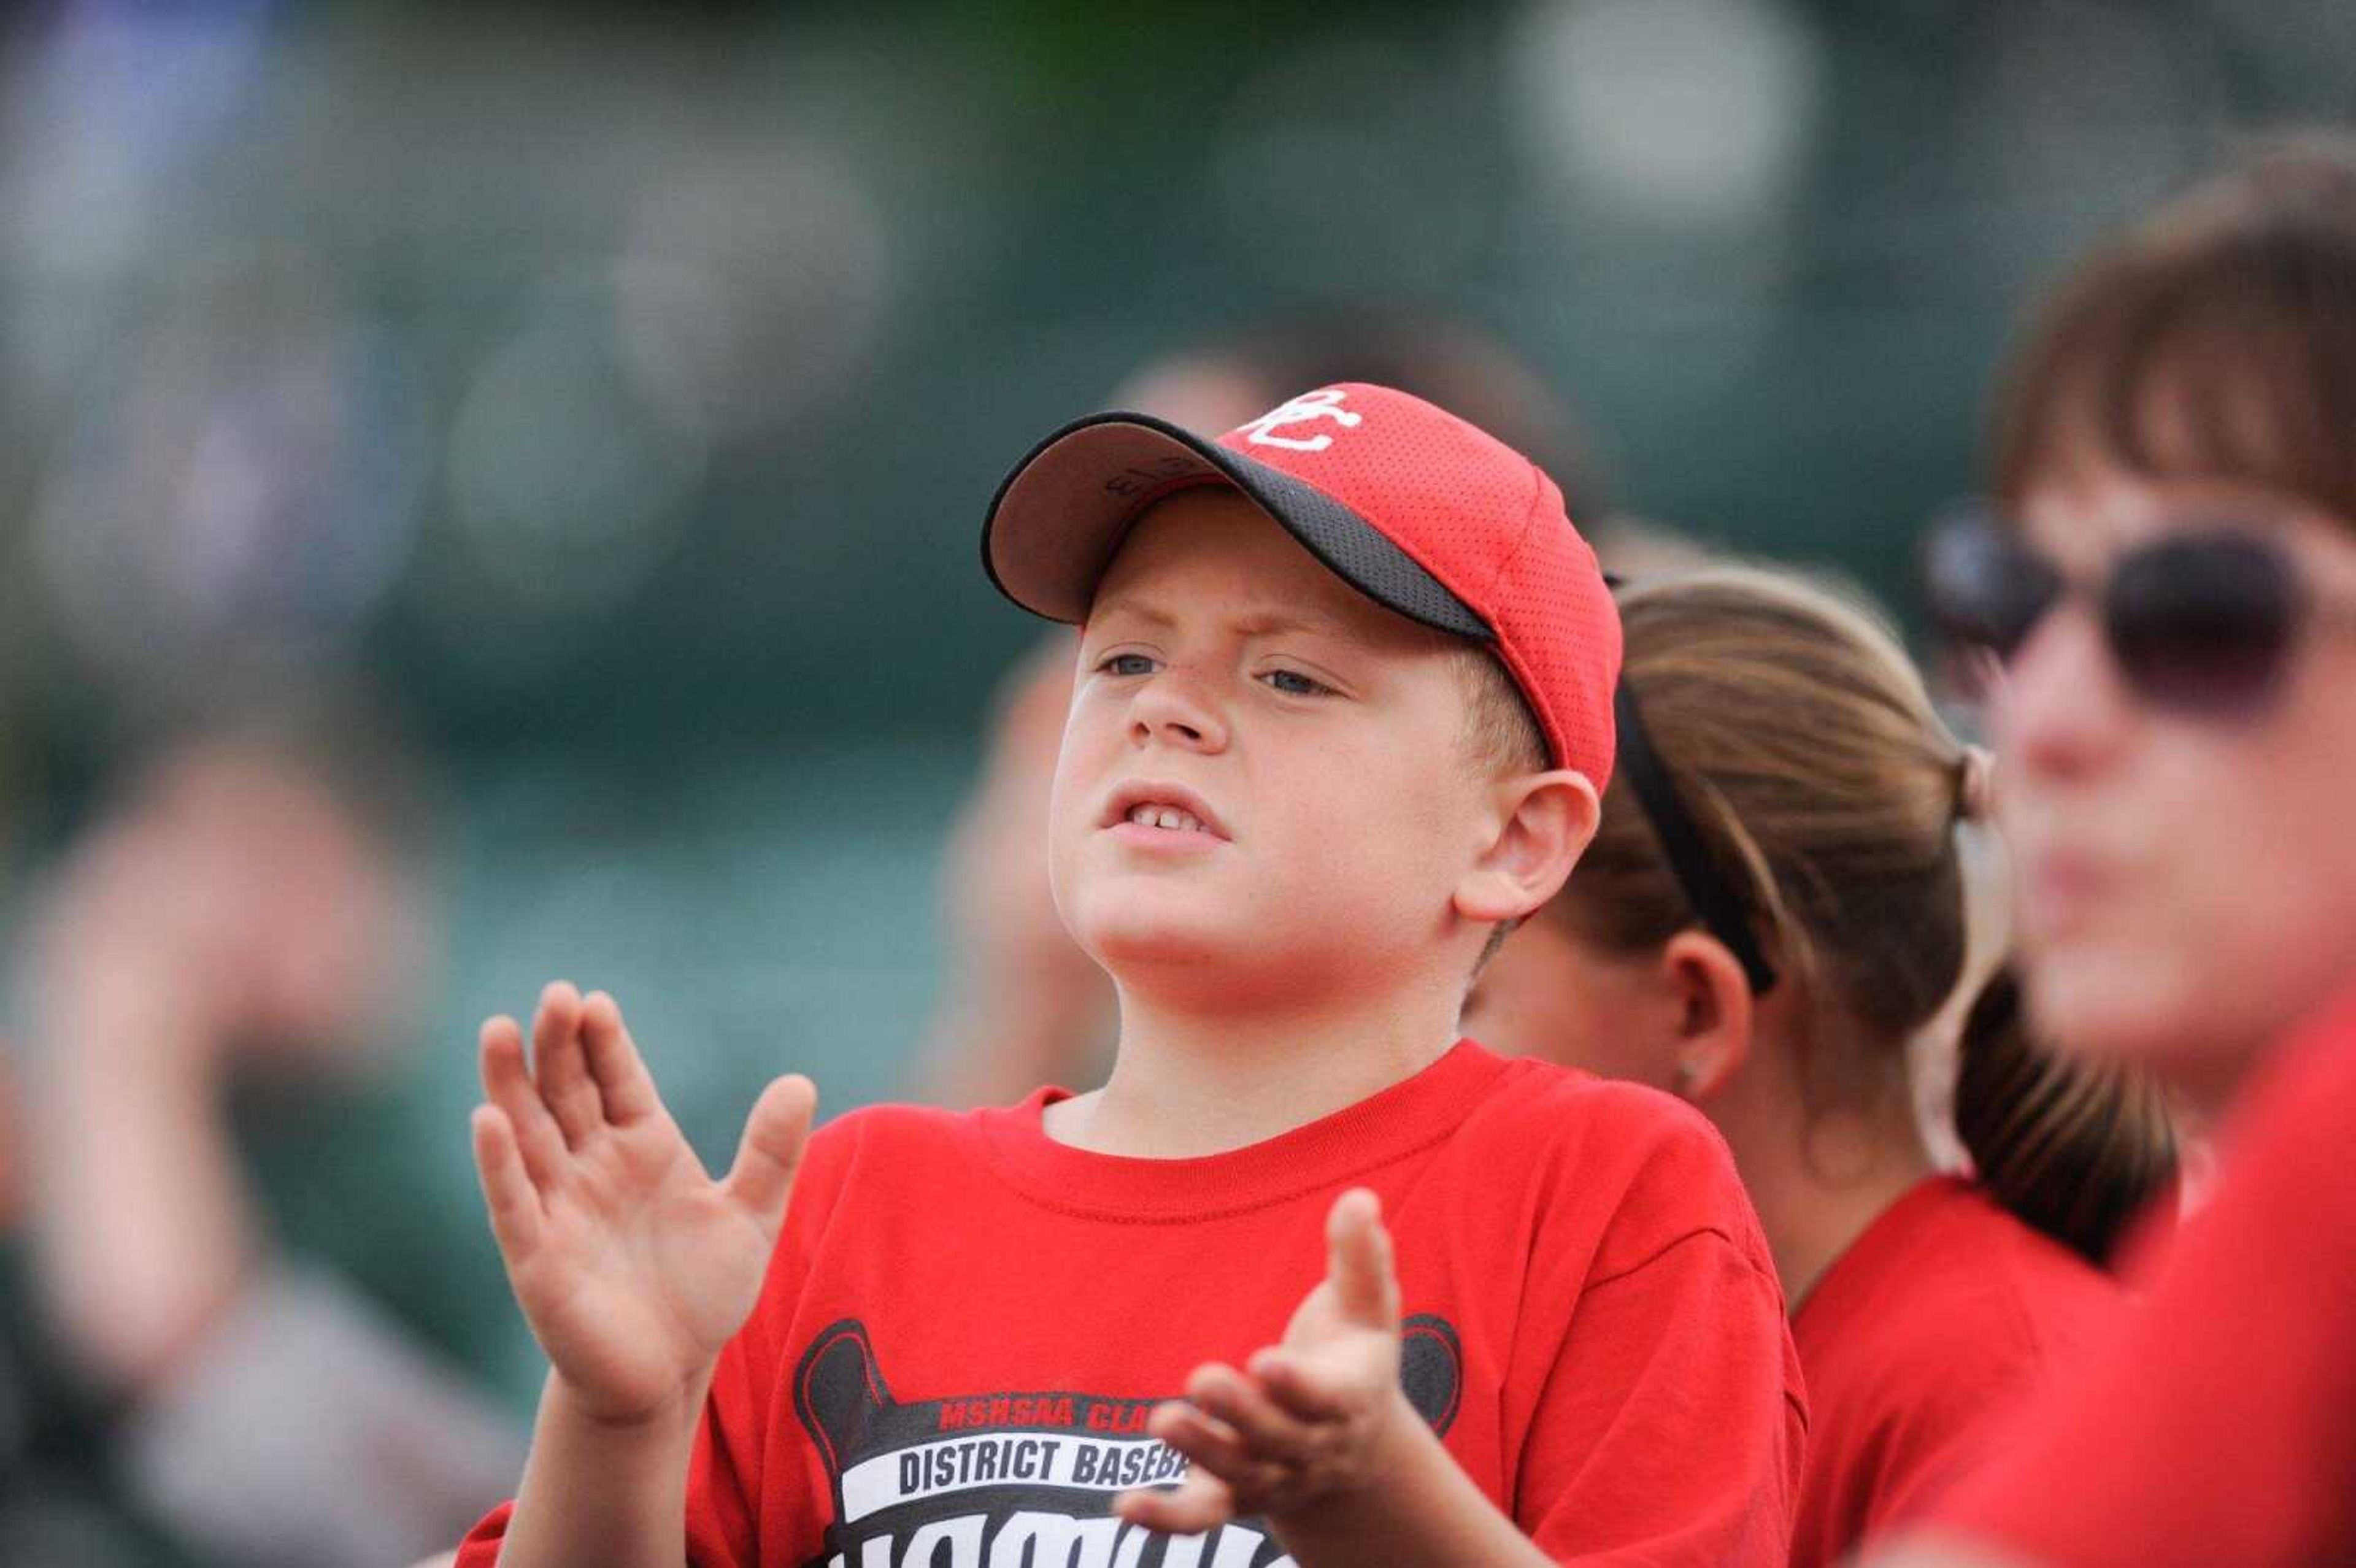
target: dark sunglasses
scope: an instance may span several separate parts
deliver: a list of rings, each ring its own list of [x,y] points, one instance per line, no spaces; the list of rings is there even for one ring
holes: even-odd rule
[[[1928,610],[1939,632],[1951,642],[2010,661],[2046,615],[2065,600],[2083,596],[2094,602],[2109,654],[2131,690],[2154,708],[2201,718],[2227,719],[2254,715],[2271,697],[2307,624],[2328,611],[2335,622],[2356,624],[2356,609],[2316,602],[2288,552],[2262,536],[2220,527],[2185,528],[2123,551],[2100,582],[2073,581],[1982,507],[1958,509],[1934,527],[1924,541],[1921,569]]]

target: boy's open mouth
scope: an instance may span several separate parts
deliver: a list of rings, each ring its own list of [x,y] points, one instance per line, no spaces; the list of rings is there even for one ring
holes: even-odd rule
[[[1149,781],[1135,781],[1120,785],[1112,793],[1099,825],[1103,829],[1130,825],[1157,831],[1202,834],[1224,840],[1228,837],[1221,824],[1202,798],[1180,785]]]

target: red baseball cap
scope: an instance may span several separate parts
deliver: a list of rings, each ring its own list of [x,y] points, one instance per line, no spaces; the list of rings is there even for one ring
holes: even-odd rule
[[[1411,395],[1379,386],[1346,382],[1305,393],[1211,442],[1147,414],[1116,411],[1084,418],[1047,436],[1001,482],[984,523],[981,555],[992,582],[1019,606],[1055,622],[1084,623],[1098,581],[1131,525],[1151,504],[1175,491],[1205,484],[1230,485],[1257,504],[1323,564],[1376,602],[1413,620],[1487,645],[1516,682],[1545,735],[1554,763],[1583,772],[1601,791],[1609,781],[1614,749],[1612,695],[1622,657],[1621,621],[1591,549],[1569,519],[1558,486],[1527,459],[1468,422]]]

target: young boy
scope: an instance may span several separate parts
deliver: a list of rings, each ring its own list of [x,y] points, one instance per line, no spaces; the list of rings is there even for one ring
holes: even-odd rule
[[[1348,384],[1311,392],[1210,443],[1141,415],[1102,415],[1051,435],[1001,487],[984,530],[986,568],[1016,603],[1084,626],[1079,674],[1055,780],[1049,841],[1058,909],[1120,994],[1118,1063],[1102,1089],[968,1115],[879,1106],[807,1136],[814,1092],[790,1076],[764,1092],[728,1177],[709,1180],[669,1119],[611,999],[553,985],[541,997],[530,1069],[515,1022],[487,1023],[474,1142],[498,1243],[552,1370],[519,1499],[469,1539],[466,1568],[599,1563],[836,1568],[1201,1568],[1582,1562],[1778,1563],[1784,1553],[1804,1420],[1778,1284],[1722,1143],[1673,1099],[1456,1041],[1458,1007],[1492,936],[1557,891],[1590,835],[1610,759],[1619,624],[1591,556],[1543,474],[1480,431],[1400,392]]]

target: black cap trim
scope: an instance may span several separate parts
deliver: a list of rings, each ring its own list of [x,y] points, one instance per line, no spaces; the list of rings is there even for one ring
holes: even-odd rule
[[[1265,510],[1323,564],[1378,603],[1421,624],[1485,643],[1494,636],[1487,622],[1365,517],[1306,481],[1216,444],[1150,414],[1114,411],[1067,423],[1037,443],[1001,483],[986,515],[980,543],[983,566],[994,586],[1018,606],[1048,619],[1074,623],[1083,620],[1096,584],[1137,517],[1156,499],[1193,485],[1225,481]],[[1089,432],[1129,428],[1152,436],[1145,461],[1118,462],[1088,475],[1101,502],[1095,515],[1050,518],[1018,513],[1016,528],[1057,528],[1058,539],[1009,538],[1005,509],[1021,484],[1055,449],[1073,439],[1108,441]],[[1059,581],[1012,583],[1017,550],[1040,575],[1060,567]]]

